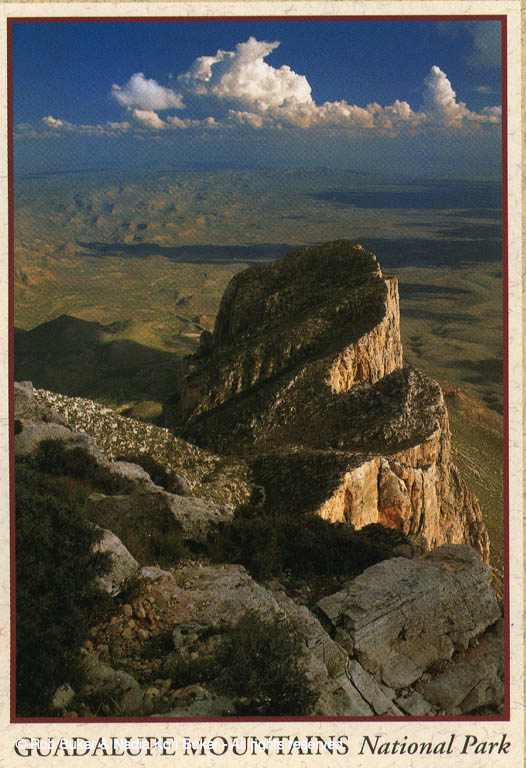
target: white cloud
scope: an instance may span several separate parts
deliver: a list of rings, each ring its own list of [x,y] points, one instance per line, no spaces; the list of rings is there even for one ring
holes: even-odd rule
[[[455,92],[447,76],[436,64],[431,70],[425,81],[424,102],[425,113],[435,122],[446,127],[455,127],[461,124],[468,111],[466,105],[462,102],[458,102]]]
[[[70,124],[62,120],[49,115],[41,119],[41,122],[48,127],[57,130],[67,128]]]
[[[175,129],[182,129],[202,127],[211,128],[219,127],[219,124],[214,117],[209,117],[202,119],[179,118],[178,116],[171,116],[166,119],[169,126]]]
[[[264,124],[265,120],[263,116],[247,111],[229,110],[228,116],[232,120],[241,124],[248,125],[254,128],[261,128]]]
[[[287,64],[275,69],[264,60],[281,44],[277,42],[263,42],[251,37],[245,42],[237,44],[233,52],[218,50],[215,56],[207,56],[198,58],[187,73],[181,76],[180,81],[193,93],[199,95],[210,95],[249,107],[251,112],[261,113],[274,108],[292,107],[299,104],[312,104],[311,88],[305,76],[297,74]]]
[[[355,105],[343,100],[315,104],[308,79],[285,65],[275,69],[266,60],[278,46],[279,42],[263,42],[251,37],[246,42],[237,44],[233,51],[218,50],[215,55],[199,57],[188,71],[179,77],[180,84],[195,96],[205,101],[207,97],[228,105],[228,120],[257,129],[290,125],[306,129],[320,127],[367,131],[374,131],[385,136],[396,136],[402,131],[414,132],[424,127],[447,128],[459,128],[471,125],[495,122],[497,112],[472,113],[457,97],[446,74],[435,65],[425,81],[424,110],[419,112],[414,110],[408,102],[396,99],[391,105],[382,106],[374,102],[365,106]]]
[[[129,130],[131,126],[128,121],[122,121],[120,122],[110,122],[106,124],[108,129],[118,131],[125,131]]]
[[[188,71],[178,77],[179,88],[184,92],[187,103],[210,116],[202,119],[192,114],[159,116],[158,111],[184,109],[183,96],[138,73],[134,74],[124,86],[113,85],[112,94],[116,101],[127,110],[134,120],[90,126],[78,126],[51,116],[41,118],[48,131],[80,131],[115,135],[125,131],[134,131],[139,135],[145,131],[166,132],[185,129],[211,129],[243,126],[254,130],[277,129],[285,127],[303,129],[327,129],[374,134],[389,137],[426,131],[475,129],[481,126],[499,124],[501,117],[500,107],[487,107],[478,112],[471,111],[464,102],[459,100],[447,75],[439,66],[434,65],[424,81],[423,103],[419,112],[406,101],[397,99],[390,105],[381,105],[374,101],[364,106],[349,103],[344,99],[316,104],[307,78],[285,65],[275,68],[267,60],[280,43],[260,41],[251,36],[246,42],[237,43],[233,51],[218,50],[214,55],[198,57]]]
[[[142,125],[152,129],[158,130],[166,128],[166,123],[161,119],[155,111],[151,110],[133,109],[132,115],[135,120]]]
[[[479,113],[475,113],[469,110],[465,103],[457,100],[456,94],[447,76],[436,64],[431,70],[425,82],[424,106],[428,121],[440,127],[451,128],[459,128],[471,124],[495,123],[500,115],[500,107],[486,108]]]
[[[492,94],[496,93],[495,89],[488,85],[481,84],[481,85],[476,86],[474,90],[478,93],[485,94]]]
[[[20,136],[35,138],[42,136],[69,133],[88,134],[95,135],[116,136],[121,135],[131,129],[131,124],[126,121],[118,121],[95,124],[80,124],[72,123],[49,115],[40,119],[41,125],[36,129],[32,126],[28,124],[20,124],[16,126],[16,133]],[[42,127],[48,130],[38,130]]]
[[[199,57],[188,71],[179,77],[180,84],[195,96],[212,98],[232,105],[227,114],[230,120],[257,129],[264,127],[290,125],[302,128],[329,127],[356,129],[376,129],[384,133],[391,133],[405,126],[414,127],[422,122],[422,117],[416,114],[406,102],[396,101],[386,108],[375,104],[364,107],[350,104],[344,100],[317,105],[312,96],[312,89],[306,77],[295,72],[288,66],[272,67],[265,59],[279,46],[279,42],[266,42],[250,37],[246,42],[237,44],[234,51],[218,50],[214,56]]]
[[[161,85],[153,79],[146,79],[143,73],[139,72],[131,76],[126,85],[120,86],[116,84],[112,85],[111,93],[113,97],[120,105],[130,109],[135,109],[145,111],[158,111],[170,109],[181,109],[184,105],[181,95],[172,90]]]

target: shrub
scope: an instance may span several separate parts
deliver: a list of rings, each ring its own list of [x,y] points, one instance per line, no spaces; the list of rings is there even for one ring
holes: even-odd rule
[[[94,456],[90,455],[82,447],[68,447],[62,440],[46,440],[41,442],[33,460],[34,465],[42,472],[57,476],[68,476],[86,482],[98,490],[109,495],[128,492],[131,484],[124,478],[111,472],[99,464]]]
[[[171,493],[178,493],[180,486],[177,480],[159,463],[151,457],[145,454],[126,454],[116,457],[116,461],[122,461],[127,462],[141,466],[150,476],[153,482],[167,491]]]
[[[238,697],[237,708],[240,714],[275,715],[281,716],[306,714],[311,710],[316,698],[305,673],[301,668],[302,642],[286,618],[280,616],[265,618],[254,610],[243,616],[219,649],[217,660],[223,671],[217,681],[218,687],[226,693]]]
[[[222,526],[218,529],[215,536],[210,537],[209,554],[212,560],[216,562],[227,562],[243,564],[254,575],[259,578],[266,578],[280,573],[283,568],[283,557],[281,552],[278,531],[278,525],[266,517],[237,517],[233,521]]]
[[[150,539],[153,560],[163,567],[173,566],[177,563],[190,557],[190,552],[179,532],[161,533],[152,533]]]
[[[356,532],[357,537],[362,540],[384,552],[386,557],[391,556],[393,549],[398,546],[409,544],[409,540],[403,532],[397,529],[389,528],[377,523],[373,523],[365,526]]]
[[[163,667],[163,674],[171,678],[175,688],[180,688],[199,683],[206,683],[211,681],[218,676],[220,670],[217,658],[212,655],[204,654],[196,658],[185,656],[177,652],[173,652],[165,659]]]
[[[144,642],[141,652],[141,657],[146,660],[150,660],[166,656],[173,650],[173,645],[172,630],[164,630],[152,636]]]
[[[387,533],[382,540],[377,530],[366,535],[345,524],[333,524],[313,515],[300,517],[286,516],[277,517],[269,516],[254,517],[245,515],[237,517],[230,523],[220,528],[209,546],[210,557],[216,562],[234,562],[243,564],[256,578],[268,578],[286,571],[299,576],[322,575],[356,575],[371,565],[391,556],[393,546],[407,540],[400,532]],[[389,530],[378,526],[383,531]]]
[[[59,685],[65,682],[75,683],[78,650],[95,615],[105,608],[107,597],[96,589],[95,578],[108,571],[108,557],[101,553],[93,553],[92,548],[101,534],[84,518],[84,493],[67,480],[45,477],[26,464],[18,463],[16,471],[16,566],[17,590],[16,613],[16,677],[17,711],[19,715],[33,716],[46,714],[49,697]]]

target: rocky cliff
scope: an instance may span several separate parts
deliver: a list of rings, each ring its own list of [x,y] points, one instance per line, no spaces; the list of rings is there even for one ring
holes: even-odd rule
[[[375,255],[360,246],[339,241],[294,252],[274,264],[253,267],[235,276],[224,294],[213,335],[204,334],[199,352],[188,361],[185,383],[174,417],[185,438],[220,452],[245,456],[256,480],[264,489],[266,506],[275,512],[316,513],[332,521],[352,523],[357,528],[378,522],[420,539],[428,550],[445,543],[468,543],[489,559],[489,540],[476,497],[463,482],[450,457],[451,443],[447,411],[440,386],[420,372],[403,365],[397,280],[384,276]]]

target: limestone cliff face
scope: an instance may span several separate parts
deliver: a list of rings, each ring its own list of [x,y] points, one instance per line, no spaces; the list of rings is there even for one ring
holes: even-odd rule
[[[476,496],[464,484],[450,458],[450,433],[447,412],[440,386],[417,370],[403,366],[397,280],[384,277],[375,256],[359,246],[340,241],[296,252],[273,264],[250,268],[234,277],[223,298],[213,336],[190,361],[177,416],[185,437],[221,452],[242,453],[251,465],[255,481],[264,488],[266,505],[275,512],[316,513],[332,521],[352,523],[357,528],[378,522],[420,539],[427,550],[445,543],[470,543],[486,560],[489,555],[489,540]]]
[[[326,381],[334,392],[346,391],[361,381],[376,381],[402,365],[397,280],[384,280],[377,258],[359,246],[350,251],[340,243],[332,243],[306,252],[296,252],[273,264],[254,267],[235,276],[225,292],[216,321],[211,350],[204,366],[199,362],[189,371],[180,409],[185,418],[195,418],[298,366],[302,367],[321,355],[326,356]]]
[[[374,522],[401,530],[410,537],[420,537],[428,549],[433,549],[444,543],[466,542],[479,551],[485,561],[489,561],[489,539],[477,498],[460,477],[457,468],[449,461],[450,439],[446,416],[444,428],[436,431],[429,439],[418,445],[389,456],[378,456],[345,473],[339,485],[319,510],[320,516],[333,522],[351,522],[357,529]]]
[[[335,358],[330,368],[327,383],[335,394],[349,391],[355,384],[366,381],[373,383],[394,370],[401,367],[403,357],[400,333],[400,322],[398,282],[395,278],[385,278],[384,316],[377,325],[354,342],[345,347]]]

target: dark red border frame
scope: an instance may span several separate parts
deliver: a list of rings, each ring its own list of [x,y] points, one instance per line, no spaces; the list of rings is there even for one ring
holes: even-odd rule
[[[8,323],[9,447],[10,590],[11,643],[10,648],[10,722],[14,724],[33,723],[65,724],[118,723],[153,723],[272,722],[355,722],[370,723],[393,722],[510,722],[510,604],[509,581],[509,356],[508,289],[509,279],[508,246],[508,71],[507,44],[507,15],[422,15],[387,15],[339,16],[324,15],[294,16],[248,16],[130,17],[118,16],[96,17],[11,17],[7,19],[7,85],[8,167],[8,270],[9,276]],[[16,716],[16,683],[15,678],[16,644],[15,494],[14,477],[14,201],[12,47],[12,33],[14,24],[34,23],[131,22],[138,23],[247,22],[264,20],[285,21],[496,21],[501,25],[502,120],[501,131],[502,215],[503,380],[503,525],[504,577],[503,601],[504,609],[504,681],[505,695],[503,715],[414,717],[390,716],[371,718],[357,716],[341,717],[324,716],[316,717],[265,717],[165,718],[161,717],[137,718],[106,718],[102,717],[82,718],[25,718]]]

